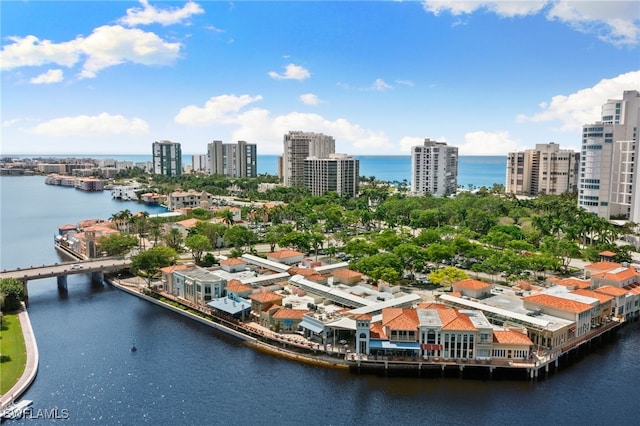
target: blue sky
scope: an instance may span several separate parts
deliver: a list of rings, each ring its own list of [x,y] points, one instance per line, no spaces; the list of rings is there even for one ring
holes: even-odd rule
[[[168,139],[182,144],[184,154],[204,154],[212,139],[230,143],[241,139],[258,145],[258,154],[282,154],[282,136],[290,130],[321,132],[336,137],[336,151],[356,155],[406,155],[427,137],[459,147],[460,155],[500,155],[553,141],[565,148],[579,149],[581,125],[598,120],[602,103],[611,98],[621,98],[623,90],[640,90],[640,4],[636,1],[517,1],[513,2],[445,1],[237,2],[209,1],[142,2],[115,1],[4,1],[0,4],[2,45],[1,58],[1,154],[150,154],[152,141]]]

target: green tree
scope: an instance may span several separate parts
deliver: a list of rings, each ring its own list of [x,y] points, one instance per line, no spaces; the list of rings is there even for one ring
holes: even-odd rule
[[[181,250],[182,243],[184,242],[184,238],[182,234],[178,228],[171,228],[170,230],[164,237],[166,244],[177,252]]]
[[[247,249],[255,243],[257,239],[256,235],[250,230],[243,226],[239,225],[232,226],[225,232],[224,237],[225,243],[237,249],[242,249],[243,247]]]
[[[129,227],[132,216],[131,210],[126,209],[113,214],[109,219],[111,221],[115,224],[117,229],[122,232],[129,232]]]
[[[20,281],[14,278],[5,278],[0,280],[0,292],[2,295],[2,304],[0,307],[3,312],[11,312],[19,310],[21,306],[21,302],[26,299],[26,294],[25,285]]]
[[[175,264],[177,256],[177,252],[170,247],[158,246],[145,251],[131,257],[131,263],[130,268],[133,273],[139,276],[145,277],[147,281],[149,287],[151,282],[158,274],[161,268]]]
[[[431,282],[436,285],[441,285],[447,289],[451,284],[469,278],[468,274],[464,271],[460,269],[453,267],[448,267],[431,272],[428,277]]]
[[[120,233],[101,236],[97,241],[98,248],[100,252],[106,252],[110,256],[123,255],[138,245],[138,240],[134,235]]]
[[[196,264],[200,264],[203,253],[212,249],[209,239],[204,235],[199,234],[195,234],[187,237],[185,241],[186,246],[192,253],[193,258]]]

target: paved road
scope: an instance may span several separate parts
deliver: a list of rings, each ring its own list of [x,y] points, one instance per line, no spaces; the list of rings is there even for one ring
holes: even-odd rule
[[[126,267],[131,263],[130,259],[96,259],[94,260],[73,262],[51,265],[45,265],[28,268],[24,268],[12,270],[3,270],[0,274],[0,278],[14,278],[22,280],[29,280],[43,278],[48,278],[57,276],[96,272],[101,272],[107,270],[115,270]]]

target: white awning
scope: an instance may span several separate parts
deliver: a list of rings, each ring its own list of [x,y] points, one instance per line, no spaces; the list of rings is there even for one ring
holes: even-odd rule
[[[322,333],[323,331],[323,327],[321,327],[306,321],[307,320],[302,320],[299,325],[304,328],[309,330],[317,334]]]

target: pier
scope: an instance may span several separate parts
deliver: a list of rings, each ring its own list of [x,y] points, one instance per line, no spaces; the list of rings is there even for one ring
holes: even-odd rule
[[[373,356],[351,353],[346,358],[352,372],[358,374],[373,374],[389,376],[446,377],[477,377],[485,379],[504,377],[536,380],[548,376],[550,372],[556,371],[562,366],[568,365],[588,353],[602,346],[625,323],[625,321],[611,321],[572,341],[555,351],[537,350],[531,358],[525,359],[498,360],[494,359],[479,360],[463,359],[447,359],[439,357],[419,358],[383,356]]]

